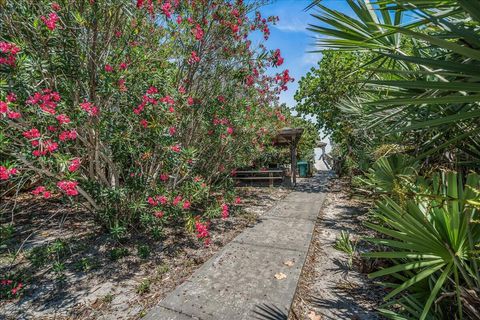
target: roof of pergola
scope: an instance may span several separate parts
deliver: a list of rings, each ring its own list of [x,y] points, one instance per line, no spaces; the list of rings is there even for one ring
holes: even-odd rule
[[[305,129],[301,128],[291,128],[285,127],[278,131],[277,135],[275,138],[275,145],[281,146],[284,145],[288,145],[299,140]]]

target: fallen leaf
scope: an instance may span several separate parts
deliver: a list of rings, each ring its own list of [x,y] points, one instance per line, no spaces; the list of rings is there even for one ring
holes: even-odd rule
[[[273,276],[278,280],[281,280],[287,278],[287,276],[283,273],[279,272],[281,273],[277,273]]]
[[[289,266],[287,267],[291,267],[296,263],[292,260],[288,260],[284,262],[284,265]]]
[[[321,320],[321,316],[316,314],[314,311],[310,311],[309,315],[308,313],[308,318],[311,320]]]

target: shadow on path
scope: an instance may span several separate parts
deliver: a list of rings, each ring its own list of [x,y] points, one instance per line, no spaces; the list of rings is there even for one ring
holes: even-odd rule
[[[260,305],[256,305],[255,310],[253,311],[255,315],[255,319],[266,320],[287,320],[288,317],[286,313],[279,308],[272,304],[265,304],[265,303]]]

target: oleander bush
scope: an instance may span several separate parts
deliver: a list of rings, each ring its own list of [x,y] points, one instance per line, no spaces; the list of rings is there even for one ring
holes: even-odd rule
[[[139,226],[157,236],[165,224],[196,230],[198,238],[209,241],[208,222],[212,217],[227,216],[235,203],[230,176],[231,171],[248,163],[260,154],[278,128],[284,126],[285,118],[276,107],[277,96],[292,81],[287,70],[279,72],[276,76],[266,76],[265,69],[280,67],[284,61],[279,50],[268,50],[263,44],[254,48],[249,35],[255,32],[268,39],[269,25],[276,22],[276,17],[263,18],[256,10],[261,2],[195,0],[187,1],[72,0],[48,1],[29,0],[11,1],[0,1],[0,191],[2,196],[28,191],[38,197],[48,198],[60,195],[95,213],[97,218],[116,235],[120,235],[132,226]]]

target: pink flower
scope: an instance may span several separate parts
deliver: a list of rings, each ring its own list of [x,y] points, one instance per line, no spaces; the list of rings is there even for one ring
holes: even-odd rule
[[[0,101],[0,114],[5,114],[9,111],[8,104],[6,102],[2,101]]]
[[[160,176],[160,180],[165,182],[166,181],[170,180],[169,179],[169,175],[167,174],[161,174]]]
[[[126,70],[128,66],[129,65],[125,62],[121,62],[119,66],[119,69],[122,70]]]
[[[162,211],[156,211],[154,214],[154,216],[160,219],[161,218],[164,216],[164,212]]]
[[[190,106],[194,105],[194,99],[192,97],[188,97],[187,100],[188,105]]]
[[[201,40],[203,38],[204,34],[203,30],[202,29],[198,23],[192,31],[193,35],[194,35],[196,40]]]
[[[177,196],[173,199],[172,204],[174,206],[178,205],[182,199],[183,198],[179,195]]]
[[[87,112],[89,116],[97,116],[99,111],[98,107],[97,107],[90,102],[87,102],[86,100],[82,103],[80,103],[80,108],[86,112]]]
[[[163,3],[163,5],[161,7],[162,12],[168,19],[172,17],[171,16],[173,12],[171,3],[167,1],[168,2]]]
[[[105,72],[110,73],[114,71],[114,70],[112,66],[108,64],[106,64],[104,68]]]
[[[199,56],[198,56],[196,51],[193,51],[192,50],[191,55],[188,61],[189,64],[194,64],[200,62],[200,60],[201,60]]]
[[[51,197],[51,192],[47,190],[44,186],[38,186],[31,192],[32,194],[37,196],[42,194],[43,198],[47,199]]]
[[[48,15],[48,18],[44,16],[41,17],[41,19],[49,30],[52,31],[56,29],[56,24],[59,19],[59,18],[56,12],[53,12]]]
[[[28,139],[34,139],[39,138],[41,134],[37,128],[33,128],[29,130],[22,133],[23,136]]]
[[[176,24],[181,24],[183,20],[183,19],[180,15],[178,16],[177,17],[176,22],[178,23]]]
[[[59,138],[60,141],[75,140],[77,137],[77,132],[75,130],[71,130],[69,131],[64,131],[60,133]]]
[[[164,196],[159,196],[156,198],[160,203],[160,204],[164,205],[168,203],[168,198]]]
[[[182,208],[186,210],[190,209],[191,205],[191,203],[187,200],[185,200],[182,206]]]
[[[7,111],[7,117],[10,119],[16,119],[21,118],[21,114],[19,112]]]
[[[18,283],[18,285],[14,288],[11,290],[12,295],[16,295],[18,292],[19,291],[20,291],[23,286],[23,284],[22,283]]]
[[[169,132],[170,136],[174,136],[176,132],[176,128],[173,126],[169,128]]]
[[[57,116],[56,117],[56,118],[60,125],[67,124],[71,122],[70,118],[66,115],[65,114],[61,114]]]
[[[282,65],[284,61],[284,57],[283,59],[280,54],[280,49],[276,49],[273,55],[273,65],[278,67]]]
[[[182,86],[181,85],[178,89],[178,92],[181,94],[185,94],[186,93],[186,89]]]
[[[61,6],[57,3],[52,3],[51,6],[52,10],[56,11],[60,11],[61,10]]]
[[[240,197],[236,197],[234,203],[238,205],[239,204],[241,203],[241,198]]]
[[[4,57],[0,56],[0,65],[4,64],[5,65],[12,66],[12,68],[15,64],[16,60],[16,56],[20,50],[21,49],[14,44],[15,43],[4,42],[0,42],[0,53],[4,53],[6,56]]]
[[[195,226],[197,233],[197,238],[200,239],[208,238],[209,237],[208,224],[197,221],[195,224]]]
[[[181,151],[181,146],[179,144],[175,144],[177,145],[171,146],[171,150],[176,153],[182,152]]]
[[[150,197],[147,199],[147,201],[151,206],[155,206],[159,204],[158,203],[154,198]]]
[[[15,102],[17,100],[17,96],[14,93],[10,92],[9,95],[8,93],[6,98],[8,102]]]
[[[51,114],[55,114],[57,105],[61,98],[58,92],[53,92],[49,89],[45,89],[41,92],[37,92],[33,94],[35,95],[29,97],[26,102],[28,104],[37,105],[44,111]]]
[[[232,133],[233,135],[234,129],[232,127],[227,127],[227,133],[231,135]]]
[[[57,187],[61,189],[63,191],[69,196],[74,196],[78,195],[78,189],[77,191],[78,182],[74,181],[71,181],[65,180],[57,183]]]
[[[54,142],[51,140],[46,140],[43,145],[47,150],[48,152],[52,153],[58,149],[58,143]]]
[[[11,176],[14,175],[18,174],[18,170],[15,168],[13,168],[9,169],[5,167],[0,165],[0,180],[6,180],[10,179]]]
[[[80,167],[81,162],[80,159],[76,158],[74,159],[73,159],[68,167],[68,169],[70,172],[74,172],[78,170]]]
[[[152,86],[148,89],[147,89],[146,93],[150,95],[157,94],[159,92],[157,88]]]
[[[144,119],[141,119],[139,123],[140,123],[140,125],[144,128],[148,128],[148,121]]]
[[[221,212],[222,216],[222,219],[224,219],[228,218],[229,214],[229,208],[227,204],[222,204],[221,206],[222,214]]]

